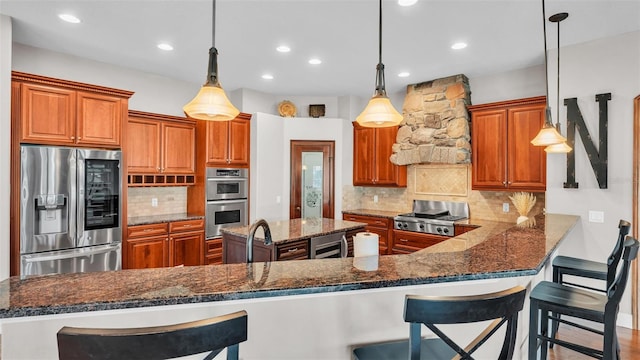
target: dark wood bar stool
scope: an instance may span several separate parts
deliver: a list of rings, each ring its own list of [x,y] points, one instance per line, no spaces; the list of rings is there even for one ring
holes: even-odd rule
[[[614,274],[615,280],[607,284],[608,290],[606,294],[601,294],[588,290],[546,281],[540,282],[532,291],[530,295],[529,352],[529,360],[537,360],[538,344],[542,353],[540,359],[546,359],[548,343],[553,343],[595,358],[608,360],[619,359],[619,350],[616,332],[616,322],[620,301],[626,286],[631,262],[637,257],[639,242],[628,236],[623,244],[622,261],[617,264],[611,264],[608,268],[608,272]],[[602,350],[590,348],[585,346],[549,337],[548,329],[549,319],[599,334],[603,336],[603,346]],[[562,315],[578,318],[604,324],[604,331],[597,330],[559,317]]]
[[[406,340],[374,344],[358,347],[353,350],[353,355],[356,360],[383,359],[409,359],[413,360],[424,359],[450,359],[458,354],[466,359],[473,359],[472,354],[506,322],[506,332],[501,351],[497,359],[502,360],[512,359],[516,341],[518,312],[522,310],[527,291],[519,285],[510,289],[494,293],[470,296],[424,296],[406,295],[405,300],[404,320],[410,323],[410,338]],[[442,324],[457,324],[477,322],[495,320],[464,349],[458,345],[435,325]],[[421,324],[426,325],[438,338],[421,339]]]
[[[611,284],[614,280],[616,273],[607,271],[611,265],[617,266],[623,251],[623,245],[625,238],[629,232],[631,225],[628,221],[620,220],[619,225],[619,233],[614,247],[608,258],[606,263],[592,261],[573,257],[563,256],[556,256],[552,262],[553,272],[553,282],[561,284],[573,286],[605,293],[607,292],[607,284]],[[596,288],[583,284],[567,281],[563,276],[570,275],[578,277],[594,279],[605,281],[602,288]],[[552,320],[552,330],[551,337],[555,338],[560,323]],[[554,347],[552,342],[549,347]]]
[[[167,359],[203,353],[208,353],[204,359],[211,359],[226,348],[228,360],[238,360],[239,344],[247,340],[247,311],[241,311],[207,319],[172,325],[141,328],[107,329],[64,327],[57,333],[59,360],[82,359]]]

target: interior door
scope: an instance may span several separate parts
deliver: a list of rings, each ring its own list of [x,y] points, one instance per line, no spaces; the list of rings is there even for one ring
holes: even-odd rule
[[[311,141],[291,140],[291,168],[290,195],[290,218],[334,218],[334,141]]]

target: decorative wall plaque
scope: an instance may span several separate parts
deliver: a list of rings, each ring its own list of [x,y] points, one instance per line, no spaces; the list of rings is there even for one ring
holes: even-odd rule
[[[312,104],[310,105],[309,106],[309,116],[315,118],[321,117],[325,116],[325,104]]]
[[[280,116],[285,117],[293,117],[296,115],[296,111],[297,111],[296,107],[292,102],[288,100],[283,100],[285,101],[280,102],[278,106],[278,109]]]

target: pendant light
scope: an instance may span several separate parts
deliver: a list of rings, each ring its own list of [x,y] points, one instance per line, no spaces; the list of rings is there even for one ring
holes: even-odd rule
[[[557,36],[557,101],[556,130],[561,134],[560,127],[559,117],[560,101],[559,91],[560,89],[560,26],[560,22],[566,19],[569,14],[565,12],[552,15],[549,19],[549,21],[557,23],[558,27]],[[560,142],[562,143],[547,146],[544,150],[548,153],[567,153],[573,150],[566,141]]]
[[[382,62],[382,0],[379,0],[379,61],[376,68],[376,88],[373,96],[364,110],[355,120],[363,127],[385,127],[398,126],[404,117],[394,108],[386,94],[384,74],[384,66]]]
[[[547,63],[547,51],[546,28],[545,0],[542,0],[543,29],[544,39],[544,56],[545,74],[546,96],[546,100],[545,123],[543,127],[533,140],[530,142],[535,146],[545,146],[558,144],[567,140],[555,128],[552,121],[551,110],[549,104],[548,68]]]
[[[218,79],[218,65],[217,58],[218,52],[215,46],[215,30],[216,8],[216,0],[212,0],[212,46],[209,50],[209,60],[207,77],[206,81],[194,99],[183,107],[184,112],[190,117],[201,120],[218,121],[228,121],[238,117],[239,111],[229,100],[221,86]]]

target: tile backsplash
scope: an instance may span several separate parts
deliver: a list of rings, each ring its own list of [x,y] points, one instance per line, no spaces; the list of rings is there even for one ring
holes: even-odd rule
[[[369,209],[402,212],[411,212],[413,200],[435,200],[468,202],[470,208],[471,218],[499,221],[515,222],[519,215],[509,198],[514,192],[510,191],[500,192],[471,190],[471,165],[422,164],[408,166],[407,173],[407,188],[385,188],[344,186],[343,191],[343,206],[344,210],[359,209]],[[531,216],[542,213],[545,205],[545,193],[534,193],[537,199],[535,205],[529,214]],[[503,212],[503,203],[509,203],[509,212]]]
[[[187,208],[187,187],[132,187],[128,188],[128,198],[127,205],[128,217],[132,217],[181,213],[185,213]],[[153,198],[157,199],[157,206],[153,206]]]

